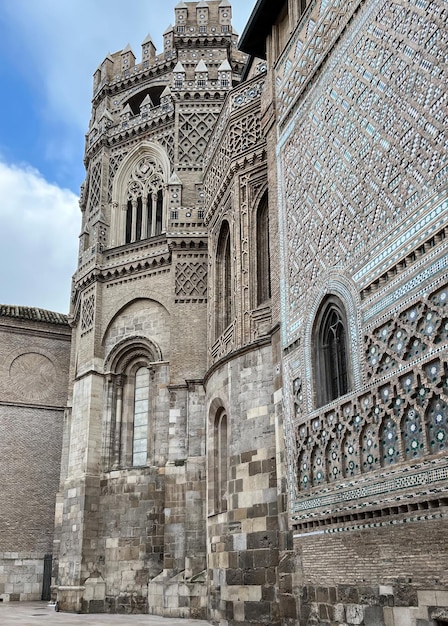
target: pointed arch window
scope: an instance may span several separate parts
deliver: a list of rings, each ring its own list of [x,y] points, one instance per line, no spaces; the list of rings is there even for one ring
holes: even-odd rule
[[[319,408],[345,394],[350,390],[349,357],[347,338],[348,334],[347,319],[344,307],[340,299],[335,296],[331,296],[324,301],[317,316],[314,331],[314,346],[316,403]]]
[[[258,208],[256,218],[256,243],[257,265],[256,271],[257,293],[257,306],[259,306],[271,298],[270,261],[269,236],[269,223],[268,200],[267,191],[263,196]]]
[[[125,243],[131,243],[159,235],[163,232],[164,222],[164,183],[162,167],[152,157],[146,156],[137,162],[132,171],[127,186],[127,198]]]
[[[162,235],[166,230],[168,215],[168,199],[167,186],[171,176],[171,167],[168,155],[162,146],[156,142],[142,141],[130,154],[125,157],[118,167],[112,183],[112,204],[109,247],[119,246],[138,242],[154,236]]]
[[[222,225],[218,241],[216,261],[216,289],[217,293],[216,302],[216,336],[221,335],[231,322],[232,315],[231,278],[231,249],[230,230],[228,222],[224,221]]]

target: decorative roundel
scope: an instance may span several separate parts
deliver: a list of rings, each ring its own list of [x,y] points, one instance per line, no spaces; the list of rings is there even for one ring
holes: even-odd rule
[[[48,399],[51,395],[54,389],[57,374],[55,366],[49,358],[39,353],[31,352],[17,356],[10,365],[9,376],[12,387],[17,394],[27,401],[42,401]]]

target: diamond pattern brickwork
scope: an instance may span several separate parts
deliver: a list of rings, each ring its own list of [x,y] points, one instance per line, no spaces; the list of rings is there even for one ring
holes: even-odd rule
[[[334,266],[363,251],[372,240],[384,232],[384,228],[415,208],[427,191],[427,180],[441,180],[448,163],[446,127],[446,96],[447,68],[441,61],[447,46],[446,13],[439,2],[389,2],[378,0],[365,7],[359,18],[367,22],[363,29],[350,31],[335,52],[331,65],[295,118],[294,132],[285,137],[281,154],[284,183],[286,233],[289,243],[285,253],[288,264],[290,310],[295,312],[306,289],[317,280],[326,267]],[[287,97],[279,86],[279,99]],[[296,61],[298,69],[302,63],[300,54]],[[306,231],[312,235],[305,239],[301,236]]]
[[[205,299],[207,296],[207,267],[206,263],[178,263],[176,266],[176,283],[175,290],[176,298],[184,298]]]
[[[81,331],[83,334],[93,329],[93,325],[95,312],[95,295],[92,291],[88,293],[84,294],[83,299],[81,313]]]
[[[89,209],[91,213],[95,212],[100,207],[101,197],[101,163],[98,159],[98,161],[94,162],[90,167],[88,179],[89,196],[88,203]]]
[[[208,174],[209,184],[206,189],[206,206],[210,207],[215,196],[222,184],[223,177],[228,171],[232,160],[254,148],[261,142],[262,136],[260,117],[256,112],[248,111],[244,111],[241,116],[231,121],[225,132],[210,164]]]
[[[179,163],[181,167],[202,167],[203,163],[203,155],[212,131],[215,125],[219,113],[219,109],[204,109],[204,104],[200,108],[182,109],[179,121]]]

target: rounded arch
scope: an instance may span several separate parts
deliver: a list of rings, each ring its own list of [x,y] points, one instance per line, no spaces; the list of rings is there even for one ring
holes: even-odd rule
[[[146,337],[138,336],[133,336],[125,339],[114,346],[106,357],[105,362],[105,371],[120,373],[126,371],[132,363],[143,361],[151,363],[154,362],[159,362],[163,360],[162,352],[159,346],[154,342]]]
[[[171,168],[169,158],[164,148],[159,143],[148,141],[142,141],[122,160],[112,183],[111,248],[159,234],[164,231],[166,222],[167,186],[171,173]],[[152,181],[154,185],[147,186]]]
[[[209,407],[208,440],[208,491],[209,513],[213,514],[223,512],[227,510],[229,472],[229,433],[230,427],[228,410],[225,403],[219,398],[214,398]]]
[[[208,415],[209,423],[212,423],[216,416],[217,412],[223,409],[228,413],[229,410],[228,401],[220,396],[216,396],[210,401],[207,414]]]
[[[309,364],[306,379],[309,412],[314,410],[316,402],[319,407],[326,402],[319,402],[319,396],[316,379],[316,360],[315,349],[319,322],[322,315],[325,316],[326,305],[332,306],[341,313],[341,322],[345,323],[345,335],[347,355],[348,381],[348,391],[356,391],[362,388],[362,365],[359,310],[358,294],[354,286],[345,276],[335,275],[329,277],[315,294],[308,309],[307,320],[304,331],[304,351],[305,363]]]
[[[127,308],[134,303],[140,301],[148,301],[148,303],[152,303],[160,306],[168,317],[171,316],[167,307],[162,301],[154,299],[154,294],[149,292],[143,292],[137,296],[135,294],[124,297],[118,303],[116,308],[109,316],[104,325],[104,331],[102,337],[102,344],[104,347],[106,338],[108,335],[110,328],[114,322],[123,312]]]

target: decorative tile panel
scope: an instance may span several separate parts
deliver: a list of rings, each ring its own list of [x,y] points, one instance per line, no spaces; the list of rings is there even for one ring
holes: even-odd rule
[[[444,212],[446,192],[435,206],[431,201],[424,208],[424,201],[444,185],[444,176],[438,176],[448,165],[446,130],[445,126],[447,69],[441,61],[448,42],[446,26],[438,3],[375,1],[364,6],[350,20],[348,14],[355,3],[328,2],[312,37],[325,37],[321,28],[340,28],[345,21],[344,31],[323,74],[310,86],[280,137],[278,150],[282,205],[282,228],[285,241],[283,252],[288,280],[284,293],[288,333],[284,340],[287,345],[297,338],[296,324],[300,317],[301,302],[310,285],[315,285],[327,268],[351,266],[377,244],[379,253],[356,270],[355,280],[369,279],[374,268],[383,271],[397,253],[405,254],[406,242],[428,232]],[[301,52],[289,59],[291,66],[283,59],[276,69],[295,91],[290,102],[296,102],[302,90],[290,77],[302,71],[305,61]],[[289,106],[282,81],[276,88],[280,108]],[[419,211],[418,220],[411,217]],[[304,240],[303,232],[311,235]]]

